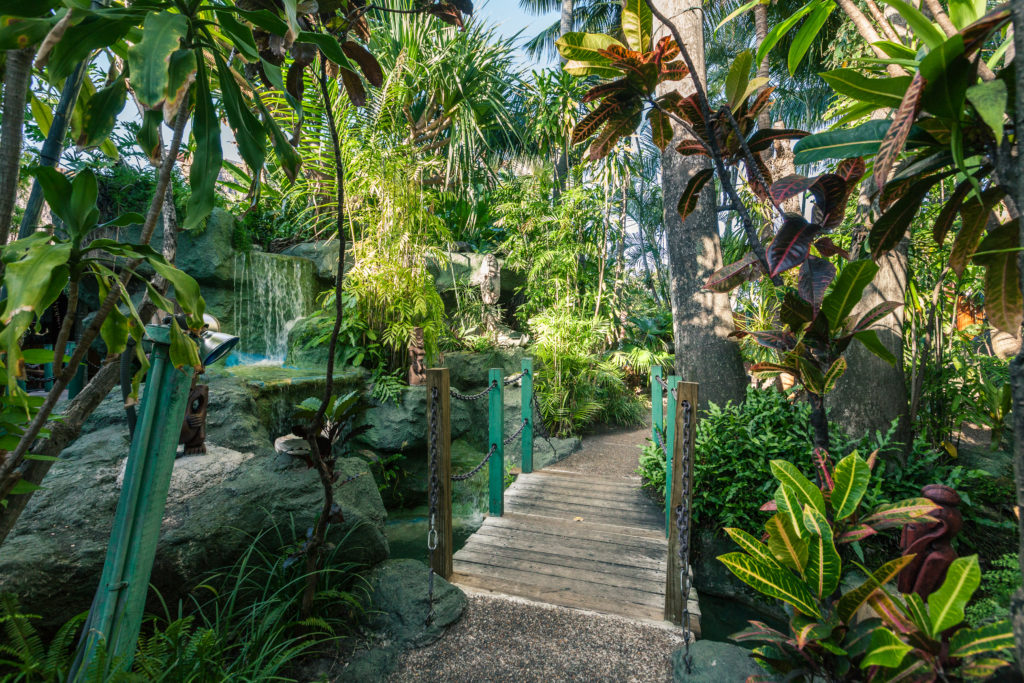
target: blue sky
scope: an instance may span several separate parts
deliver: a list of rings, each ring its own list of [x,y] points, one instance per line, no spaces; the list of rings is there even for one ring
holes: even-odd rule
[[[510,37],[521,31],[519,38],[520,44],[531,38],[545,28],[558,20],[559,13],[554,11],[544,15],[534,15],[520,9],[518,0],[475,0],[475,13],[490,23],[496,25],[502,35]],[[545,66],[529,63],[528,66]],[[528,62],[524,54],[523,61]]]

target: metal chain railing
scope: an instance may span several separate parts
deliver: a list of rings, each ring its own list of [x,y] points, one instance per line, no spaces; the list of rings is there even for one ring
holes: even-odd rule
[[[429,420],[429,466],[430,470],[429,489],[429,523],[427,541],[430,567],[428,577],[428,612],[425,623],[428,627],[432,623],[434,616],[434,603],[433,599],[434,581],[434,552],[437,548],[438,534],[436,524],[439,503],[440,483],[438,468],[439,450],[438,451],[439,393],[437,386],[431,388],[431,408]]]
[[[670,390],[666,381],[662,377],[654,376],[653,378],[667,391],[671,394],[672,398],[677,398],[678,394],[677,387],[672,387]]]
[[[512,443],[521,434],[528,422],[526,419],[524,419],[517,430],[512,434],[508,437],[504,439],[504,445],[508,445]]]
[[[451,388],[449,389],[451,397],[464,401],[473,401],[481,399],[487,396],[492,390],[498,386],[496,382],[492,382],[486,389],[476,394],[465,394]]]
[[[457,474],[450,475],[450,479],[453,481],[464,481],[469,479],[479,472],[495,453],[497,449],[497,444],[492,444],[490,449],[481,461],[471,470],[465,473],[456,475]]]
[[[681,503],[676,509],[676,517],[678,533],[678,543],[677,552],[680,565],[680,587],[683,602],[682,621],[685,642],[683,660],[688,674],[692,672],[692,656],[690,652],[690,643],[692,639],[690,628],[689,602],[690,584],[689,564],[690,548],[690,513],[689,506],[690,496],[691,456],[692,445],[690,440],[692,413],[692,407],[689,401],[684,400],[682,404],[683,416],[681,451],[681,470],[679,474],[681,483]]]
[[[529,373],[525,370],[518,374],[504,380],[503,381],[504,386],[507,386],[513,384],[518,381],[523,377]]]

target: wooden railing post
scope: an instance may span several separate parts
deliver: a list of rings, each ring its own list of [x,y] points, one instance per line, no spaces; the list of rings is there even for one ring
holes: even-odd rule
[[[446,579],[451,577],[453,569],[452,511],[451,502],[451,443],[450,420],[450,376],[448,368],[433,368],[426,371],[428,431],[428,473],[432,471],[429,460],[431,435],[430,417],[433,413],[433,390],[437,388],[438,418],[436,428],[437,447],[436,452],[438,460],[437,469],[439,479],[437,511],[435,526],[437,533],[437,546],[434,551],[431,565],[435,573]],[[430,483],[428,477],[428,497]]]
[[[665,422],[666,428],[665,444],[666,452],[666,474],[664,496],[665,500],[666,534],[669,534],[670,523],[669,519],[671,507],[670,503],[671,497],[671,489],[673,478],[673,454],[675,447],[676,436],[677,410],[678,401],[672,398],[672,390],[679,385],[681,378],[676,375],[670,375],[667,380],[668,394],[668,399],[667,403],[668,411]]]
[[[652,366],[650,383],[651,387],[652,419],[652,440],[655,445],[659,444],[657,431],[664,429],[664,419],[663,390],[661,384],[658,380],[663,377],[663,368],[660,366]]]
[[[488,450],[494,446],[495,450],[488,464],[489,470],[489,512],[491,516],[503,516],[504,476],[504,444],[503,429],[504,425],[503,372],[502,368],[493,368],[489,370],[488,384],[491,388],[489,395],[489,425]]]
[[[523,373],[521,381],[521,415],[525,423],[521,435],[521,469],[523,473],[531,473],[533,469],[533,422],[535,418],[533,414],[533,365],[532,358],[527,357],[522,359],[521,369]]]
[[[682,625],[683,608],[689,596],[683,595],[680,579],[680,571],[689,571],[689,567],[682,567],[678,556],[679,540],[679,531],[675,511],[678,506],[683,504],[682,476],[675,476],[667,481],[670,488],[670,494],[667,500],[671,514],[669,518],[669,535],[664,618],[672,623]],[[669,404],[674,410],[675,433],[677,436],[671,448],[672,472],[683,474],[682,455],[684,415],[682,406],[684,401],[690,404],[689,444],[690,466],[688,472],[688,498],[685,502],[685,509],[689,514],[692,504],[692,477],[695,454],[697,409],[698,401],[698,383],[682,382],[675,378],[678,386],[676,400],[670,400]],[[691,631],[698,632],[699,616],[695,606],[690,611],[689,627]]]
[[[83,358],[76,369],[75,375],[68,386],[68,398],[73,399],[80,393],[86,384],[87,372],[87,358]],[[75,351],[76,342],[68,341],[66,349],[66,355],[71,355]]]

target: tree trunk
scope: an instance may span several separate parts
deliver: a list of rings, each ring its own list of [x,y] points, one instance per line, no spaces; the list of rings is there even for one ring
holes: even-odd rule
[[[1010,364],[1010,380],[1013,391],[1013,427],[1014,433],[1013,458],[1016,489],[1017,508],[1024,511],[1024,349],[1022,349]],[[1016,75],[1016,131],[1024,130],[1024,29],[1024,4],[1016,2],[1012,4],[1014,30],[1014,59]],[[1021,154],[1020,141],[1016,142],[1017,154],[1005,171],[1010,180],[1008,189],[1018,215],[1024,208],[1024,158]],[[1017,668],[1024,674],[1024,589],[1018,589],[1011,602],[1011,613],[1016,645]],[[1024,568],[1024,516],[1018,514],[1020,547],[1019,554],[1020,565]],[[1020,244],[1024,244],[1024,221],[1020,221]],[[1018,258],[1019,268],[1024,268],[1024,252]],[[1024,289],[1024,278],[1022,278],[1022,289]]]
[[[0,246],[6,245],[9,237],[20,169],[25,107],[35,51],[33,47],[16,50],[8,50],[6,55],[4,95],[2,121],[2,137],[0,137]]]
[[[755,36],[757,45],[760,46],[767,36],[769,29],[768,30],[767,7],[763,4],[758,4],[754,6],[753,12],[755,23]],[[758,128],[763,129],[770,128],[770,107],[765,107],[758,116]],[[756,77],[769,78],[770,74],[769,64],[767,56],[758,66]],[[768,82],[758,92],[762,91],[769,86]],[[765,158],[764,153],[761,158]]]
[[[675,152],[676,142],[668,146],[662,156],[663,211],[669,266],[670,290],[675,346],[675,371],[686,381],[698,382],[701,386],[700,396],[702,409],[712,402],[720,405],[729,400],[743,400],[748,380],[743,368],[739,346],[726,337],[734,328],[729,296],[702,289],[710,274],[722,266],[722,258],[713,184],[706,185],[697,207],[684,223],[676,210],[677,201],[691,176],[708,166],[703,157],[685,157]],[[706,79],[701,4],[700,0],[656,0],[655,5],[679,30],[701,79]],[[688,81],[659,86],[659,94],[681,86],[688,94],[692,87]],[[669,32],[656,21],[654,43]],[[676,141],[682,138],[683,132],[673,123]]]

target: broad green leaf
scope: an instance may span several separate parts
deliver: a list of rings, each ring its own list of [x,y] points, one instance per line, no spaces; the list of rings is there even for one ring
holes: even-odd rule
[[[967,88],[975,81],[974,67],[964,56],[964,44],[962,36],[954,35],[926,55],[920,65],[920,72],[927,82],[922,99],[922,106],[924,110],[946,119],[958,120],[964,107]]]
[[[933,501],[923,497],[906,499],[901,501],[880,505],[867,516],[859,521],[878,530],[903,526],[908,523],[915,523],[935,520],[930,515],[937,507]]]
[[[138,24],[138,15],[102,15],[94,14],[68,27],[60,41],[55,45],[48,60],[46,69],[51,83],[56,83],[69,76],[80,63],[90,59],[93,52],[116,44],[134,27]]]
[[[147,261],[159,275],[166,279],[174,288],[174,296],[178,304],[190,317],[194,325],[198,328],[205,310],[205,302],[201,295],[198,283],[188,274],[170,264],[162,257],[158,258],[147,258]]]
[[[622,77],[623,73],[614,67],[595,64],[577,60],[569,60],[563,66],[563,70],[570,75],[582,77],[589,76],[595,76],[605,78],[615,78]]]
[[[794,146],[794,164],[807,164],[828,159],[839,159],[868,156],[877,152],[891,124],[890,120],[873,120],[850,129],[828,131],[808,136],[797,141]]]
[[[166,11],[148,13],[144,20],[142,41],[128,48],[128,61],[133,89],[140,103],[147,108],[156,109],[162,107],[166,95],[168,80],[168,70],[171,54],[179,48],[180,41],[187,34],[187,19],[181,14]]]
[[[738,16],[750,10],[758,4],[767,4],[768,0],[752,0],[742,5],[733,11],[728,15],[715,27],[715,31]]]
[[[72,191],[71,182],[64,174],[52,167],[36,167],[33,171],[53,215],[57,216],[62,222],[68,223],[73,220],[72,215],[71,199]]]
[[[824,393],[824,375],[816,366],[812,361],[800,355],[797,359],[797,365],[800,371],[799,374],[800,379],[807,391],[812,394],[821,395]]]
[[[928,597],[928,611],[932,626],[931,636],[936,638],[945,630],[962,622],[964,618],[964,608],[979,585],[981,576],[977,555],[958,558],[950,564],[943,584]]]
[[[871,474],[867,462],[855,451],[840,460],[835,467],[833,472],[834,486],[830,499],[830,503],[836,520],[842,520],[854,513],[857,509],[868,487]]]
[[[889,668],[896,668],[902,663],[904,658],[913,648],[901,640],[891,631],[884,627],[879,627],[872,633],[871,640],[866,656],[860,663],[860,668],[866,668],[870,666],[879,666]]]
[[[259,61],[260,57],[251,29],[237,20],[231,12],[220,10],[215,10],[220,29],[229,37],[236,48],[248,61],[253,62]]]
[[[1001,78],[974,85],[968,88],[966,92],[966,97],[976,109],[980,117],[992,131],[996,139],[997,146],[1002,143],[1004,120],[1008,98],[1006,84]]]
[[[948,0],[948,13],[951,21],[959,31],[981,18],[986,13],[986,0]]]
[[[101,324],[100,335],[105,345],[108,354],[119,354],[125,350],[129,334],[129,320],[116,304]],[[129,298],[115,274],[107,275],[97,272],[97,281],[101,301],[105,300],[109,294],[111,287],[117,288],[119,299]]]
[[[879,48],[891,58],[917,62],[917,51],[902,44],[884,40],[872,43],[872,45]]]
[[[639,52],[649,52],[652,45],[652,32],[653,16],[646,0],[625,0],[621,16],[621,27],[627,43],[630,48]]]
[[[735,543],[752,556],[770,565],[781,569],[782,567],[765,545],[746,532],[736,528],[726,528],[725,531]]]
[[[192,133],[195,144],[195,149],[189,177],[192,192],[186,208],[186,216],[182,226],[183,230],[194,230],[207,218],[214,206],[216,184],[222,161],[222,152],[220,138],[220,121],[212,102],[207,68],[201,56],[197,56],[196,99],[192,122]]]
[[[756,64],[760,65],[767,55],[790,29],[794,26],[806,15],[822,4],[830,3],[830,0],[811,0],[787,18],[775,25],[767,34],[758,47],[755,60]]]
[[[741,99],[746,92],[750,71],[753,61],[753,54],[748,50],[744,50],[734,57],[725,81],[725,96],[730,105],[734,110],[741,103]]]
[[[149,110],[143,113],[143,120],[136,137],[136,141],[140,149],[152,165],[158,165],[162,154],[159,131],[162,120],[162,113],[155,111]]]
[[[837,589],[841,573],[841,561],[834,542],[832,528],[824,515],[806,504],[803,511],[804,528],[808,531],[808,558],[804,573],[807,583],[820,599],[825,599]]]
[[[877,274],[879,267],[876,263],[869,259],[862,259],[845,265],[833,282],[832,288],[823,300],[821,310],[826,316],[831,328],[840,328],[861,299],[864,290]]]
[[[868,329],[856,333],[852,336],[859,341],[872,353],[889,364],[895,366],[897,359],[893,353],[881,342],[876,330],[872,329]]]
[[[179,49],[172,53],[169,64],[168,73],[168,81],[163,109],[164,120],[168,125],[173,127],[173,122],[195,77],[196,69],[196,53],[190,49]],[[219,58],[219,52],[213,53]]]
[[[844,623],[850,623],[861,606],[865,604],[874,592],[896,577],[913,559],[913,554],[897,558],[883,565],[876,570],[858,587],[843,594],[837,605],[837,614]]]
[[[24,479],[18,479],[10,491],[8,495],[22,495],[29,494],[42,489],[42,487]]]
[[[279,164],[289,181],[294,182],[298,174],[302,161],[299,154],[281,130],[273,116],[268,112],[261,98],[256,98],[256,103],[261,111],[264,123],[270,131],[272,145]]]
[[[72,189],[69,206],[71,213],[68,220],[66,220],[68,230],[77,241],[84,237],[86,233],[94,227],[98,216],[97,204],[98,194],[98,186],[95,176],[91,170],[85,169],[76,174],[71,184]]]
[[[797,494],[793,488],[785,484],[780,484],[776,491],[774,498],[778,512],[787,518],[789,526],[798,538],[803,536],[802,525],[802,504]]]
[[[903,96],[910,84],[912,77],[906,76],[882,78],[871,78],[864,76],[859,70],[844,68],[818,74],[837,92],[858,101],[877,105],[881,107],[897,108],[901,104]]]
[[[827,394],[835,388],[836,384],[845,372],[847,368],[847,363],[844,357],[840,357],[834,361],[832,365],[824,375],[824,379],[823,394]]]
[[[240,89],[233,76],[233,72],[218,52],[215,56],[225,111],[241,155],[256,180],[265,162],[267,141],[266,130],[250,109],[244,100]]]
[[[118,78],[114,82],[100,90],[92,97],[84,111],[80,135],[76,142],[77,148],[83,149],[99,145],[108,138],[114,127],[118,116],[124,108],[127,94],[125,78]]]
[[[44,136],[48,135],[53,119],[53,112],[51,107],[46,103],[40,100],[33,94],[29,92],[30,109],[34,123],[39,127],[40,131]]]
[[[1021,324],[1024,308],[1024,300],[1021,293],[1018,258],[1019,250],[1018,218],[992,230],[981,242],[973,259],[974,263],[985,266],[985,311],[990,324],[1000,330],[1015,334]]]
[[[176,320],[172,318],[170,329],[170,338],[169,359],[173,366],[179,370],[187,367],[192,368],[197,368],[201,367],[197,344],[182,331]]]
[[[328,59],[343,68],[358,74],[357,68],[346,56],[338,39],[329,34],[303,31],[298,34],[297,42],[304,43],[311,43],[317,46]]]
[[[1009,649],[1014,646],[1014,636],[1010,620],[1002,620],[975,629],[963,628],[954,633],[950,641],[950,655],[954,657],[966,657],[988,652],[994,652]]]
[[[0,50],[20,49],[38,44],[43,40],[60,17],[56,16],[45,18],[27,18],[13,21],[8,17],[3,17],[4,20],[0,23]]]
[[[790,74],[793,74],[811,46],[830,15],[835,8],[835,4],[828,2],[818,6],[804,22],[796,34],[790,47],[787,60],[787,64]]]
[[[766,522],[765,527],[768,537],[768,549],[777,560],[792,569],[802,574],[806,566],[808,557],[808,542],[800,537],[790,517],[781,513],[776,513]]]
[[[934,49],[940,45],[946,40],[946,36],[938,26],[929,20],[922,12],[903,0],[881,0],[886,4],[894,8],[904,19],[917,37],[930,49]]]
[[[598,50],[604,50],[613,45],[624,47],[621,42],[611,36],[604,34],[576,32],[571,32],[565,34],[556,41],[556,46],[561,56],[569,62],[581,62],[585,65],[602,66],[607,67],[611,65],[611,59],[599,54]]]
[[[821,612],[807,586],[787,570],[777,569],[743,553],[736,552],[723,555],[716,558],[721,562],[738,578],[763,594],[786,602],[804,614],[821,618]]]
[[[8,245],[4,250],[4,259],[7,263],[3,280],[8,294],[0,321],[11,326],[15,314],[28,313],[35,317],[41,315],[57,296],[50,297],[54,278],[59,276],[59,288],[63,288],[67,281],[67,270],[59,271],[67,263],[71,253],[71,244],[66,242],[50,244],[45,233],[35,233],[43,237],[28,237]],[[8,260],[8,254],[17,256],[16,260]]]
[[[916,593],[912,593],[903,595],[905,610],[906,615],[921,633],[926,634],[931,633],[931,624],[927,609],[921,597]]]
[[[770,465],[773,475],[783,484],[791,488],[802,504],[809,504],[821,514],[825,514],[825,504],[822,492],[791,463],[784,460],[771,460]]]

